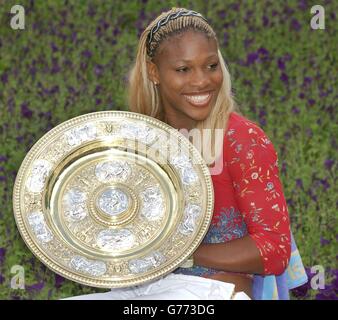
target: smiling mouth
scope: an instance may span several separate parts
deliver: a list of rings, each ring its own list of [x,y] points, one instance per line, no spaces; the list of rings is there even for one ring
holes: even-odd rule
[[[191,104],[195,106],[200,107],[208,105],[211,99],[212,95],[210,92],[209,93],[201,94],[187,95],[185,94],[183,95],[187,101]]]

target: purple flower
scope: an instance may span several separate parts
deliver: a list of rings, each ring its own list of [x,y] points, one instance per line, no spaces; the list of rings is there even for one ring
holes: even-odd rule
[[[262,47],[261,46],[258,50],[259,58],[260,56],[261,61],[267,61],[269,58],[269,52],[266,48]]]
[[[284,69],[285,71],[285,64],[282,58],[279,58],[277,62],[278,68],[283,71]]]
[[[69,93],[73,95],[76,94],[76,89],[72,86],[68,86],[67,88]]]
[[[299,31],[301,28],[301,26],[298,20],[294,18],[293,20],[292,18],[291,24],[291,28],[296,31]]]
[[[288,131],[284,134],[284,138],[287,140],[289,140],[291,137],[291,133]]]
[[[325,191],[330,188],[330,185],[328,181],[327,182],[327,178],[325,179],[320,179],[320,182],[323,186]]]
[[[5,259],[6,249],[4,248],[0,248],[0,265],[3,265]]]
[[[16,139],[19,144],[23,143],[24,141],[24,137],[22,136],[17,136]]]
[[[15,102],[13,97],[11,97],[13,96],[9,97],[8,102],[7,100],[8,112],[12,114],[14,113]]]
[[[258,53],[261,55],[268,55],[269,53],[269,52],[266,48],[262,47],[261,46],[258,50]]]
[[[220,10],[222,11],[218,11],[218,15],[220,19],[224,20],[226,18],[226,14],[225,10]]]
[[[268,26],[269,22],[269,18],[268,17],[264,15],[262,19],[262,22],[264,27]]]
[[[30,66],[29,68],[29,72],[32,77],[33,78],[34,78],[36,73],[36,69],[35,66]]]
[[[294,12],[294,11],[291,7],[287,6],[286,5],[283,9],[283,13],[284,13],[289,16],[293,14]]]
[[[100,23],[104,30],[107,30],[109,28],[110,24],[106,21],[104,19],[100,19]]]
[[[265,126],[266,124],[266,120],[265,118],[266,114],[265,110],[261,109],[259,111],[259,122],[261,126]]]
[[[96,29],[96,35],[99,39],[100,38],[102,34],[101,29],[101,28],[99,25]]]
[[[304,298],[307,297],[308,292],[310,288],[308,284],[310,282],[306,283],[301,286],[297,287],[293,289],[292,288],[292,292],[296,297],[300,298]]]
[[[0,272],[0,284],[3,284],[5,280],[5,278]]]
[[[299,108],[295,107],[292,108],[292,113],[297,114],[301,113],[300,112]]]
[[[273,9],[271,13],[272,13],[272,17],[273,16],[279,15],[279,12],[277,10]]]
[[[80,67],[81,70],[84,71],[87,69],[88,65],[87,63],[83,62],[81,62]]]
[[[121,31],[119,27],[116,27],[114,28],[112,33],[114,37],[115,37],[121,33]]]
[[[303,189],[304,187],[303,188],[303,183],[302,179],[297,178],[296,181],[296,186],[299,188]]]
[[[288,84],[289,79],[287,74],[283,72],[280,77],[280,80],[284,82],[286,84]]]
[[[30,292],[35,291],[40,291],[44,288],[45,284],[42,280],[41,282],[36,283],[30,286],[26,286],[26,290]]]
[[[54,42],[53,41],[50,45],[52,52],[57,52],[58,50],[58,48]]]
[[[304,77],[303,86],[306,86],[312,83],[312,78],[310,77]]]
[[[0,162],[5,162],[9,159],[5,156],[3,155],[0,155]]]
[[[55,284],[54,284],[57,289],[59,289],[61,287],[65,280],[66,279],[61,276],[57,274],[55,274]]]
[[[50,95],[51,94],[59,93],[59,86],[58,85],[54,85],[49,91]]]
[[[96,95],[100,93],[102,89],[102,86],[98,85],[95,87],[94,95]]]
[[[8,74],[9,73],[5,72],[1,75],[1,80],[3,84],[9,83],[8,82]]]
[[[326,159],[324,163],[324,165],[327,170],[331,170],[332,167],[335,161],[331,159]]]
[[[328,96],[328,95],[330,92],[331,91],[326,91],[320,90],[319,96],[322,98]]]
[[[21,104],[21,114],[24,118],[28,118],[28,119],[32,118],[33,112],[30,108],[29,110],[28,103],[25,102]]]
[[[298,8],[302,10],[306,10],[308,6],[307,1],[305,0],[299,0],[298,3]]]
[[[68,59],[65,59],[63,62],[63,66],[69,68],[73,67],[72,66],[72,61]]]
[[[231,9],[237,12],[238,11],[240,10],[240,3],[238,2],[234,2],[236,3],[233,3],[229,5],[229,9]],[[250,12],[248,14],[252,15],[252,11],[248,11]]]
[[[302,91],[298,96],[300,99],[304,99],[305,97],[305,95]]]
[[[81,51],[83,52],[81,53],[83,57],[87,58],[91,58],[92,54],[90,50],[83,50],[85,51]]]
[[[249,65],[253,64],[254,63],[258,60],[259,56],[258,56],[257,52],[251,52],[253,53],[249,53],[247,56],[247,60],[246,64]]]
[[[77,40],[77,32],[73,31],[71,35],[71,39],[74,44]]]
[[[244,40],[244,47],[247,49],[250,45],[251,47],[252,42],[253,44],[253,39],[247,38],[245,39]]]
[[[57,73],[61,71],[61,69],[58,63],[58,59],[54,58],[52,58],[52,66],[51,73],[53,74]]]
[[[313,99],[309,99],[308,102],[309,105],[312,106],[315,104],[315,100]]]
[[[102,74],[104,70],[103,66],[99,64],[96,64],[94,68],[94,71],[96,75],[97,76],[103,75]]]
[[[332,242],[326,239],[321,236],[320,238],[320,242],[322,246],[327,245],[331,243]]]
[[[314,194],[312,189],[309,189],[307,193],[313,201],[317,203],[318,201],[318,199],[316,195]]]
[[[337,294],[333,293],[335,292],[329,293],[328,294],[324,292],[322,293],[320,293],[316,295],[315,299],[318,300],[338,300]]]
[[[324,288],[319,290],[319,293],[316,295],[316,299],[319,300],[336,300],[338,299],[337,295],[338,291],[338,282],[337,269],[330,270],[328,267],[327,273],[335,277],[334,278],[331,283],[332,284],[326,284]]]

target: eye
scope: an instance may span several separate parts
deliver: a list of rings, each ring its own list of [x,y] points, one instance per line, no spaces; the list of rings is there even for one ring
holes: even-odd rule
[[[188,71],[188,67],[179,67],[181,68],[177,68],[176,71],[179,72],[187,72]]]
[[[216,63],[211,64],[207,67],[211,70],[214,70],[218,67],[219,63],[218,62]]]

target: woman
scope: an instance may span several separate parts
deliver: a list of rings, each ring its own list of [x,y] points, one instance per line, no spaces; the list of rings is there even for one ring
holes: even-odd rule
[[[297,275],[292,274],[293,280],[299,279],[297,285],[306,281],[305,273],[298,253],[291,236],[287,206],[279,177],[277,154],[271,142],[260,127],[240,114],[232,96],[230,77],[219,49],[216,35],[204,17],[198,13],[181,8],[174,8],[167,12],[163,13],[148,26],[141,36],[135,65],[131,73],[130,80],[129,100],[130,110],[157,118],[178,129],[223,129],[225,133],[223,146],[224,162],[225,166],[221,174],[212,176],[215,193],[215,206],[212,224],[204,242],[194,253],[194,267],[187,269],[180,268],[175,272],[207,277],[226,282],[234,283],[237,291],[244,291],[250,296],[256,298],[268,298],[263,292],[264,280],[269,279],[264,286],[272,290],[271,298],[276,297],[275,289],[279,289],[279,298],[288,298],[287,288],[281,282],[287,282],[285,271],[289,264],[292,244],[293,262],[298,264]],[[276,285],[275,275],[279,275],[280,285]],[[253,277],[262,274],[264,277]],[[289,280],[289,287],[293,286]]]
[[[178,291],[162,292],[173,284],[182,283],[198,285],[224,283],[223,290],[227,290],[226,284],[234,284],[236,292],[244,291],[250,298],[259,299],[288,298],[288,288],[302,284],[306,281],[304,269],[291,235],[287,207],[279,178],[277,154],[272,144],[261,128],[241,114],[232,97],[230,77],[219,49],[216,35],[204,17],[198,13],[181,8],[174,8],[167,12],[163,13],[150,24],[141,35],[135,64],[130,75],[129,100],[130,111],[152,116],[165,122],[177,129],[199,129],[202,134],[208,129],[213,133],[218,129],[224,130],[222,152],[219,151],[214,133],[212,136],[216,157],[221,155],[223,170],[219,175],[212,175],[215,195],[214,214],[210,228],[203,242],[193,254],[194,265],[189,268],[179,268],[165,279],[141,288],[113,290],[110,294],[100,294],[85,296],[89,299],[130,298],[149,299],[158,297],[167,298],[178,297]],[[189,292],[181,291],[181,298],[188,298]],[[292,267],[289,259],[292,251]],[[207,296],[201,293],[200,297],[205,299]],[[294,264],[299,268],[293,270]],[[210,163],[211,168],[215,161]]]

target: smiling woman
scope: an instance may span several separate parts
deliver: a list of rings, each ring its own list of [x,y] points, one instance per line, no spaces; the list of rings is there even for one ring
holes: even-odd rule
[[[199,13],[182,8],[174,8],[167,12],[163,13],[148,26],[141,35],[135,64],[130,74],[129,99],[130,110],[160,119],[177,129],[200,130],[203,136],[206,129],[213,133],[218,129],[224,130],[222,148],[223,171],[218,175],[212,175],[215,198],[214,212],[210,228],[203,242],[193,254],[194,265],[189,268],[178,268],[174,273],[149,285],[106,294],[87,297],[89,299],[95,298],[115,299],[124,294],[126,299],[223,299],[230,298],[231,286],[235,286],[235,291],[243,291],[249,296],[255,299],[289,299],[288,290],[306,282],[305,272],[291,233],[287,206],[279,177],[278,160],[277,154],[270,140],[259,126],[242,115],[233,99],[230,76],[220,52],[216,35],[204,17]],[[214,135],[211,141],[213,150],[218,149]]]
[[[230,76],[220,51],[216,35],[206,19],[199,13],[182,8],[175,8],[158,16],[143,32],[140,39],[136,61],[130,77],[129,98],[130,110],[152,116],[166,122],[176,129],[199,129],[202,136],[206,128],[212,131],[212,153],[217,147],[214,132],[218,129],[224,130],[223,154],[224,170],[220,175],[212,177],[215,193],[215,204],[213,221],[204,242],[194,253],[195,266],[189,269],[178,269],[176,273],[196,275],[220,281],[234,283],[237,291],[244,291],[250,296],[258,299],[289,298],[288,287],[293,287],[306,282],[305,272],[291,234],[287,208],[279,176],[277,154],[272,144],[261,128],[243,116],[233,99]],[[298,265],[298,275],[292,273],[292,265]]]

